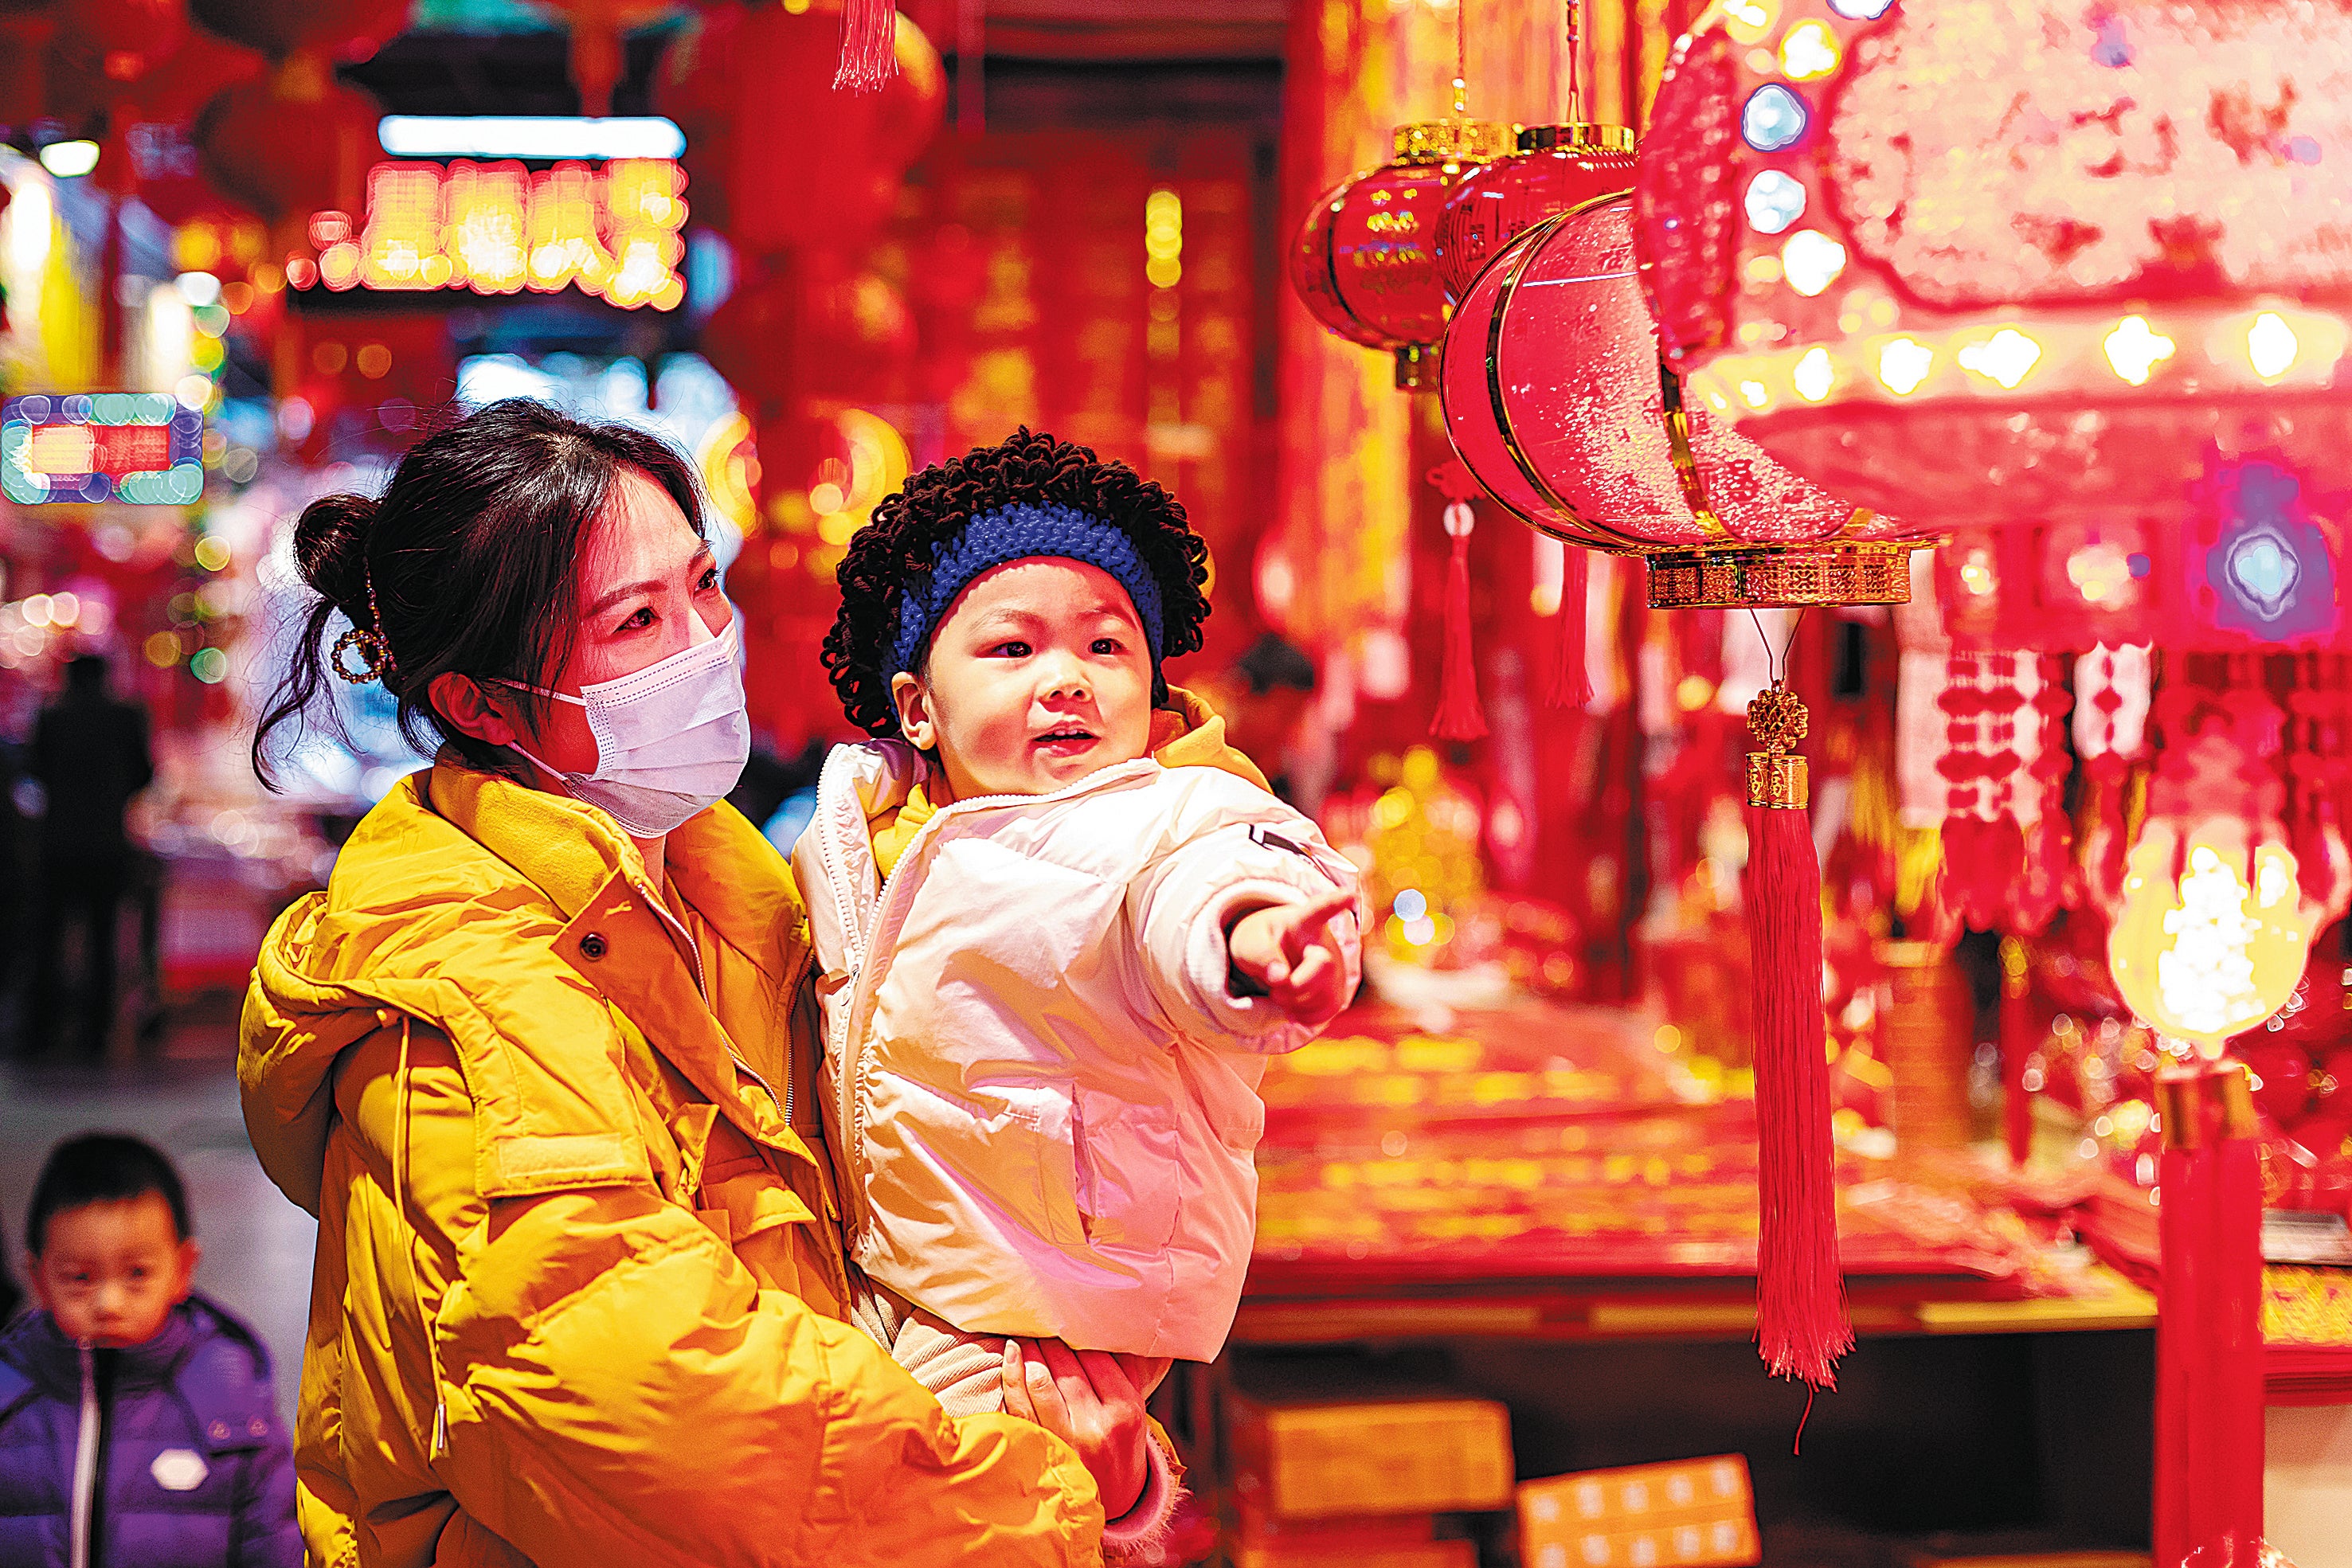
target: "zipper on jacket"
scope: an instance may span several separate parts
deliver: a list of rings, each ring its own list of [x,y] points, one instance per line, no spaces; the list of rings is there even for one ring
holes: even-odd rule
[[[86,1339],[78,1345],[80,1376],[79,1420],[69,1515],[69,1568],[90,1568],[90,1537],[96,1503],[97,1472],[100,1457],[102,1417],[97,1383],[94,1348]]]
[[[873,983],[866,974],[869,957],[910,879],[895,873],[882,886],[863,947],[847,951],[852,988],[839,1056],[845,1148],[839,1156],[849,1179],[843,1182],[850,1212],[849,1234],[854,1247],[867,1228],[862,1174],[864,1097],[860,1092],[867,1052],[862,1040],[860,1008],[872,998]],[[996,794],[951,802],[921,825],[901,852],[898,863],[900,872],[919,862],[919,852],[942,823],[960,814],[971,815],[983,809],[1056,802],[1128,776],[1132,761],[1098,771],[1059,790],[1039,795]],[[837,748],[820,775],[816,850],[841,920],[845,947],[850,945],[855,895],[847,887],[845,871],[835,859],[832,837],[822,831],[827,782],[837,766],[846,767],[846,748]],[[863,800],[859,800],[859,818],[864,822]]]

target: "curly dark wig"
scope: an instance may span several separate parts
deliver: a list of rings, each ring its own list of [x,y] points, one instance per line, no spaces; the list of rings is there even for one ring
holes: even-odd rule
[[[1162,659],[1199,650],[1206,615],[1207,546],[1190,528],[1183,507],[1165,488],[1122,463],[1100,461],[1092,450],[1021,427],[1003,442],[925,468],[877,505],[869,522],[854,536],[836,574],[843,602],[821,656],[850,721],[871,735],[897,733],[890,653],[901,602],[909,588],[925,586],[939,555],[973,517],[1015,503],[1060,503],[1096,516],[1125,531],[1161,589],[1164,621]],[[1167,701],[1165,679],[1155,670],[1154,704]]]

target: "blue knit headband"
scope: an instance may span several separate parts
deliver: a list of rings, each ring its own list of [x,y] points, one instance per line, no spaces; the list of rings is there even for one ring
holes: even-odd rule
[[[936,559],[927,588],[902,594],[892,652],[893,672],[910,672],[938,622],[965,587],[983,572],[1013,560],[1039,557],[1066,559],[1096,566],[1118,580],[1126,590],[1142,624],[1155,670],[1160,661],[1163,636],[1160,587],[1139,556],[1128,532],[1089,513],[1059,504],[1018,503],[974,517]]]

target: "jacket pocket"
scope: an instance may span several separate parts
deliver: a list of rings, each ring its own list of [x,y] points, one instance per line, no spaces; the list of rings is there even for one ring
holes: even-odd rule
[[[1089,1241],[1097,1245],[1147,1250],[1164,1249],[1173,1234],[1183,1166],[1174,1109],[1165,1104],[1138,1104],[1108,1093],[1081,1087],[1077,1094],[1079,1163],[1078,1201]]]
[[[1073,1104],[1068,1090],[1056,1085],[1006,1085],[950,1090],[877,1069],[867,1079],[872,1103],[865,1154],[873,1166],[869,1197],[878,1210],[918,1226],[937,1222],[961,1228],[971,1210],[1011,1219],[1015,1226],[1058,1248],[1077,1249],[1087,1240],[1076,1196],[1077,1163]]]

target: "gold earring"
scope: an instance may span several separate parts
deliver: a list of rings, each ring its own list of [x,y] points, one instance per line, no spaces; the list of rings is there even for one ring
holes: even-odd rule
[[[389,649],[381,634],[371,630],[353,628],[340,636],[331,650],[330,664],[335,674],[349,684],[359,685],[382,678],[383,673],[391,666]],[[356,672],[345,664],[344,656],[347,650],[356,650],[364,662],[363,667]]]

